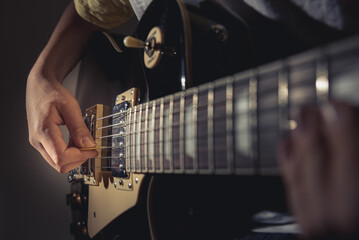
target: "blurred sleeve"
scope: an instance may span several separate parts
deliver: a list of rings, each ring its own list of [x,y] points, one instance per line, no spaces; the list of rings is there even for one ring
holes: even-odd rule
[[[128,20],[134,13],[131,5],[128,0],[74,0],[75,8],[78,14],[84,19],[93,24],[102,28],[109,29],[116,27],[122,24]]]

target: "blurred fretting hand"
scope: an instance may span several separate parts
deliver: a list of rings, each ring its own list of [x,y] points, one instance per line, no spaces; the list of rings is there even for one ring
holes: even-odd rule
[[[304,238],[319,238],[336,235],[336,236],[349,237],[357,234],[359,227],[359,137],[358,114],[357,110],[345,103],[334,102],[319,109],[315,108],[303,108],[299,113],[297,119],[297,128],[284,140],[279,144],[278,157],[287,190],[289,203],[302,229]]]

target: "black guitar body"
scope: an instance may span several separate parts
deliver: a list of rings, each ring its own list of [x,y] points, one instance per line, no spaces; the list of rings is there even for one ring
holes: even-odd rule
[[[157,25],[162,29],[164,37],[163,52],[159,64],[153,69],[145,68],[143,61],[143,50],[125,49],[124,54],[116,54],[103,36],[94,37],[94,42],[99,61],[113,87],[111,91],[118,94],[133,86],[140,87],[140,102],[144,102],[161,97],[250,68],[254,59],[250,33],[245,23],[229,14],[225,10],[214,4],[206,3],[199,8],[182,4],[175,0],[155,0],[149,7],[138,26],[135,36],[145,41],[150,30]],[[278,176],[254,176],[188,175],[148,174],[142,188],[138,204],[115,220],[93,239],[124,240],[149,239],[154,236],[157,240],[194,239],[231,239],[249,234],[251,228],[256,226],[250,217],[262,210],[270,210],[286,212],[285,196],[281,180]],[[88,239],[85,229],[87,214],[87,186],[82,183],[72,184],[72,192],[81,193],[82,203],[80,207],[72,203],[74,223],[71,231],[77,239]],[[69,194],[69,203],[76,200]]]
[[[139,201],[136,206],[120,216],[93,238],[100,240],[124,240],[151,239],[150,226],[154,235],[158,240],[167,239],[179,240],[184,239],[232,239],[253,234],[250,229],[263,226],[251,220],[254,214],[264,210],[270,210],[280,212],[288,212],[284,192],[280,178],[276,177],[264,177],[208,176],[201,176],[159,175],[153,176],[149,175],[142,189]],[[77,220],[84,219],[87,215],[87,207],[85,199],[81,206],[72,203],[72,210],[74,222],[71,226],[71,231],[77,239],[89,239],[84,231],[85,223]],[[79,184],[72,184],[72,192],[77,192],[87,197],[87,185]],[[71,202],[71,195],[68,196]]]
[[[237,237],[241,237],[251,234],[251,229],[259,226],[258,223],[253,222],[252,218],[254,214],[264,210],[271,210],[281,212],[287,212],[284,194],[281,181],[278,177],[254,177],[218,176],[156,176],[152,196],[150,200],[152,226],[156,233],[157,239],[233,239]]]
[[[158,26],[162,29],[164,37],[163,54],[159,64],[153,69],[147,69],[143,62],[143,50],[138,53],[145,78],[139,81],[146,81],[136,85],[146,86],[146,97],[142,97],[142,102],[163,97],[170,94],[233,74],[254,66],[254,51],[251,41],[251,36],[246,23],[230,14],[219,5],[209,2],[202,3],[199,8],[191,5],[181,5],[180,1],[172,0],[153,1],[144,14],[137,28],[135,36],[144,41],[152,28]],[[270,210],[282,212],[287,212],[284,190],[279,176],[266,177],[253,176],[177,175],[148,175],[151,179],[148,190],[146,206],[139,207],[148,218],[148,223],[155,239],[231,239],[249,234],[255,224],[251,219],[254,213],[264,210]],[[167,53],[175,48],[176,54]],[[131,239],[132,235],[130,231],[127,237]],[[146,228],[143,224],[143,233]]]
[[[154,68],[150,69],[144,66],[141,60],[143,69],[149,91],[149,100],[155,99],[204,83],[235,73],[248,68],[252,66],[252,52],[250,41],[249,31],[243,22],[231,16],[223,9],[212,4],[206,3],[201,4],[201,8],[186,4],[181,1],[172,0],[168,1],[158,0],[160,1],[153,1],[142,17],[136,31],[135,36],[144,41],[147,39],[147,35],[153,27],[160,27],[164,37],[164,43],[161,44],[162,56],[158,65]],[[143,59],[143,53],[140,53],[140,58]]]

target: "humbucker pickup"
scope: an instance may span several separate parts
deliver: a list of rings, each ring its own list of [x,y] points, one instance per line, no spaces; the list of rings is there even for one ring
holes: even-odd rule
[[[126,123],[127,117],[126,112],[129,106],[128,100],[114,106],[113,110],[112,125],[112,136],[111,134],[112,139],[111,162],[111,166],[112,176],[116,177],[120,177],[127,178],[126,167],[126,158],[125,160],[126,152]]]
[[[112,113],[110,113],[110,107],[99,104],[93,106],[87,109],[84,118],[84,120],[92,136],[96,142],[96,146],[92,148],[85,148],[80,150],[90,150],[94,149],[98,151],[98,156],[89,160],[77,168],[71,171],[68,177],[69,182],[83,180],[85,184],[92,185],[98,185],[104,175],[111,177],[111,182],[115,182],[114,184],[115,188],[121,189],[125,182],[127,183],[130,177],[126,170],[126,150],[128,147],[126,144],[126,138],[129,138],[130,132],[128,129],[127,116],[127,111],[130,107],[134,106],[137,101],[138,91],[136,88],[132,88],[117,97],[115,105],[113,108]],[[112,179],[114,178],[122,178],[120,179]],[[125,187],[128,191],[128,186]]]

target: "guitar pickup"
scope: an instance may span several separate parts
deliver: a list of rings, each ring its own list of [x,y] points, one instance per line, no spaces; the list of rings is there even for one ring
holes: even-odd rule
[[[126,127],[127,117],[126,112],[129,106],[129,102],[125,101],[114,106],[113,111],[113,118],[112,123],[113,121],[112,134],[112,159],[111,163],[112,171],[112,176],[114,177],[127,178],[126,167]]]
[[[106,178],[111,177],[111,181],[117,181],[118,183],[117,189],[127,188],[125,190],[131,190],[131,188],[128,189],[128,184],[120,184],[126,181],[130,181],[131,178],[130,173],[127,172],[128,168],[129,144],[128,138],[132,139],[131,134],[128,128],[128,115],[127,111],[137,103],[139,94],[139,89],[133,88],[118,96],[114,107],[111,114],[109,107],[99,104],[93,106],[87,109],[84,118],[84,120],[92,136],[96,143],[94,147],[79,149],[84,151],[89,150],[98,150],[98,157],[90,159],[77,168],[71,171],[68,177],[69,182],[79,181],[83,180],[86,185],[98,185],[104,176]]]

